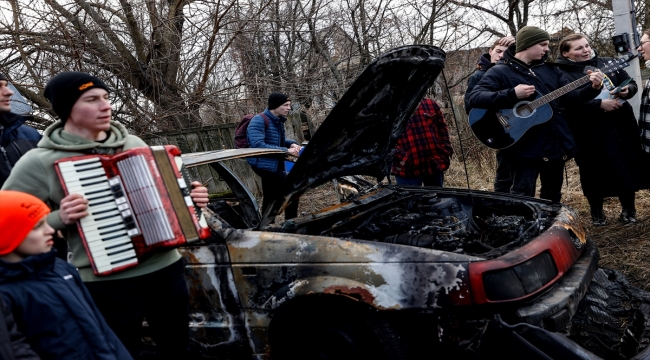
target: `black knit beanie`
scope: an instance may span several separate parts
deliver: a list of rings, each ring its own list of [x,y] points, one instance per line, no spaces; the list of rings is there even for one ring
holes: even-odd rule
[[[110,91],[103,81],[92,75],[82,72],[63,72],[50,79],[45,88],[44,95],[52,105],[54,111],[63,122],[67,121],[72,108],[75,103],[84,92],[94,88],[101,88],[107,91]]]
[[[281,93],[275,92],[271,94],[270,95],[268,99],[268,110],[272,110],[277,108],[283,104],[288,101],[290,101],[290,98],[286,95]]]
[[[5,74],[0,73],[0,82],[1,80],[8,81],[8,79],[3,75]]]
[[[533,26],[525,26],[519,30],[516,36],[516,52],[520,52],[525,50],[536,44],[550,39],[549,33],[537,27]]]

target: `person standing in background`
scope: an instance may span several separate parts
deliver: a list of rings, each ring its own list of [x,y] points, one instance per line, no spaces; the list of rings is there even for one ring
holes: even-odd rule
[[[396,144],[392,168],[392,172],[395,176],[398,185],[433,186],[442,187],[444,182],[444,172],[448,169],[453,151],[450,140],[448,127],[438,104],[430,98],[424,98],[411,117],[406,128]]]
[[[639,166],[644,172],[643,177],[644,185],[650,187],[650,79],[645,82],[642,94],[640,109],[640,116],[638,124],[640,128],[640,137],[642,149],[642,162]],[[637,49],[643,58],[646,68],[650,68],[650,28],[642,31],[643,32],[638,49]]]
[[[635,192],[641,189],[640,155],[639,128],[631,105],[625,100],[633,97],[639,91],[636,82],[630,78],[626,71],[622,70],[609,74],[601,95],[582,104],[570,105],[566,107],[564,114],[576,141],[578,151],[575,160],[579,167],[581,186],[590,206],[593,225],[598,226],[607,225],[603,207],[605,197],[618,196],[622,209],[618,220],[623,223],[636,223]],[[556,62],[570,82],[583,77],[587,67],[603,68],[612,58],[602,58],[592,49],[586,36],[582,34],[572,34],[565,37],[560,41],[558,58]],[[614,95],[609,92],[625,81],[630,81]]]
[[[0,74],[0,188],[4,184],[14,166],[20,157],[30,150],[36,147],[41,137],[38,131],[24,124],[27,119],[26,116],[16,114],[11,112],[11,98],[14,93],[9,87],[8,80],[3,74]]]
[[[515,42],[515,37],[509,36],[497,40],[488,51],[480,57],[477,65],[477,69],[469,78],[464,100],[466,112],[468,115],[471,109],[469,106],[469,96],[475,86],[480,80],[488,69],[495,65],[502,57],[507,48]],[[512,177],[509,169],[499,152],[496,152],[496,171],[494,185],[494,191],[498,192],[509,193],[512,185]]]
[[[247,137],[250,148],[265,148],[285,150],[292,155],[298,156],[301,149],[300,145],[294,140],[286,139],[284,124],[291,109],[290,97],[281,93],[271,93],[268,99],[268,106],[263,113],[268,120],[268,124],[261,114],[254,116],[249,123],[247,130]],[[263,201],[262,206],[262,214],[264,214],[269,206],[276,197],[276,193],[286,178],[287,174],[284,161],[274,158],[263,158],[248,158],[247,161],[253,170],[262,180]],[[295,200],[288,205],[285,210],[285,219],[291,219],[297,216],[299,202]]]
[[[575,142],[561,110],[564,105],[573,102],[582,103],[595,97],[600,94],[604,77],[602,73],[589,71],[589,78],[591,85],[568,93],[548,104],[553,111],[552,117],[545,122],[530,129],[522,139],[510,147],[499,151],[510,170],[513,180],[513,184],[509,192],[513,194],[534,197],[536,190],[536,181],[539,176],[541,183],[540,197],[556,203],[560,202],[565,162],[573,157],[576,152]],[[517,33],[515,45],[510,46],[499,63],[488,70],[470,94],[469,105],[473,108],[481,108],[493,111],[514,107],[519,101],[536,99],[538,94],[547,94],[570,83],[561,71],[554,66],[546,63],[550,39],[549,33],[535,26],[524,26]]]

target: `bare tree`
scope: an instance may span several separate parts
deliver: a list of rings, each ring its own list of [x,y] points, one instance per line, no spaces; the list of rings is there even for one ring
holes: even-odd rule
[[[0,70],[9,75],[26,97],[44,110],[50,108],[42,95],[43,84],[52,76],[61,71],[87,71],[106,79],[114,91],[117,118],[139,132],[201,125],[199,109],[213,94],[238,86],[236,77],[218,77],[221,71],[229,71],[218,67],[233,41],[248,24],[246,20],[232,27],[232,16],[237,0],[107,0],[100,1],[74,0],[63,1],[47,0],[22,1],[9,0],[3,11],[12,15],[0,20],[0,42],[5,50],[4,60],[0,62]],[[263,3],[257,11],[265,9]]]

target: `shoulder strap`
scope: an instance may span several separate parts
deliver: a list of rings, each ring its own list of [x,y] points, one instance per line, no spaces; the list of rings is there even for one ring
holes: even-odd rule
[[[268,128],[270,124],[270,120],[269,119],[264,113],[265,112],[261,112],[259,115],[263,118],[265,123],[265,127]]]

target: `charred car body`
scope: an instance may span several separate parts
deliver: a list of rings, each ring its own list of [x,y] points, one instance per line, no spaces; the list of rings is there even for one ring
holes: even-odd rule
[[[195,344],[206,353],[285,358],[411,358],[417,342],[428,346],[453,344],[461,349],[495,313],[510,322],[524,322],[554,331],[567,325],[597,268],[598,252],[571,209],[562,205],[525,197],[459,189],[378,185],[364,189],[352,199],[280,224],[272,224],[276,213],[307,190],[340,176],[367,175],[382,179],[390,170],[391,152],[410,115],[443,67],[445,53],[432,46],[408,46],[393,50],[372,62],[330,113],[292,169],[276,201],[261,218],[255,200],[236,175],[222,163],[226,160],[249,156],[278,156],[279,150],[245,149],[183,155],[186,166],[209,164],[230,187],[237,200],[216,202],[209,222],[214,234],[208,242],[180,249],[188,262],[187,273],[191,294],[192,337]]]

